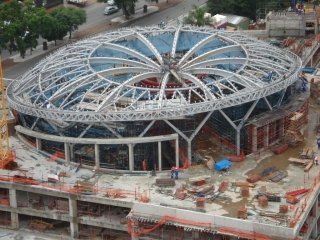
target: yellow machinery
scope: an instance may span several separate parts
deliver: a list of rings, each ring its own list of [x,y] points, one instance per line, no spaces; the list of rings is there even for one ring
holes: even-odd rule
[[[0,157],[1,157],[0,162],[0,169],[6,168],[7,164],[13,161],[13,155],[10,149],[9,142],[8,126],[7,119],[6,97],[5,89],[2,72],[2,68],[1,59],[0,60],[0,85],[1,109],[1,118],[0,122],[1,130],[0,136],[1,140]]]

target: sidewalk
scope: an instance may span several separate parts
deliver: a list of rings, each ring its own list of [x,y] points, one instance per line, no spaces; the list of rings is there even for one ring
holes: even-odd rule
[[[62,40],[58,40],[56,46],[54,41],[48,43],[48,50],[43,50],[42,42],[40,42],[38,46],[32,52],[30,55],[30,50],[27,50],[25,57],[26,58],[22,58],[19,53],[18,53],[3,60],[7,68],[13,65],[27,61],[34,58],[38,56],[45,55],[52,52],[65,45],[81,39],[82,38],[97,34],[106,31],[125,26],[129,23],[142,18],[148,16],[165,9],[173,6],[181,2],[183,0],[169,0],[169,3],[167,3],[167,0],[159,0],[159,4],[147,4],[148,8],[146,13],[143,12],[143,7],[137,9],[135,14],[128,20],[123,16],[116,17],[107,22],[103,22],[99,24],[92,28],[81,30],[83,31],[77,31],[72,34],[72,40],[67,36]],[[162,8],[161,5],[165,5]]]

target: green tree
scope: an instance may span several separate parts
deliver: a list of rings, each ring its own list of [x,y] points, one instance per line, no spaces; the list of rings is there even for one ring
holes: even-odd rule
[[[15,1],[12,1],[6,4],[0,4],[0,43],[1,49],[7,49],[12,55],[12,52],[18,50],[23,58],[26,52],[26,48],[30,48],[30,51],[38,45],[37,39],[39,38],[40,30],[42,19],[46,14],[45,10],[42,8],[37,8],[33,6],[33,2],[31,0],[27,0],[23,3]]]
[[[202,7],[198,7],[195,5],[194,4],[193,8],[184,19],[184,23],[199,26],[209,25],[210,23],[210,19],[205,17],[206,9]]]
[[[127,20],[128,18],[129,20],[130,15],[134,14],[135,12],[135,2],[136,4],[137,0],[115,0],[116,5],[120,8],[122,9],[123,13]]]
[[[71,39],[71,36],[72,32],[78,29],[78,26],[86,22],[86,12],[82,9],[78,9],[67,7],[60,7],[51,12],[51,16],[57,20],[60,25],[61,26],[65,26],[67,30],[68,33],[69,31],[69,39]],[[64,29],[64,27],[61,27],[59,31]]]
[[[66,36],[68,32],[68,28],[64,25],[63,25],[56,19],[50,15],[46,15],[42,20],[41,29],[41,36],[48,41],[55,41],[55,46],[57,40],[62,40],[64,36]]]
[[[24,10],[24,19],[23,21],[26,26],[26,30],[25,30],[23,39],[26,44],[30,49],[30,53],[38,44],[37,40],[40,36],[43,19],[47,14],[44,8],[40,7],[35,7],[33,6],[33,2],[29,1],[31,2],[26,2],[26,6]]]

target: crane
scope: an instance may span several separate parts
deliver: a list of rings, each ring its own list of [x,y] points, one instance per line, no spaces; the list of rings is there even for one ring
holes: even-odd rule
[[[2,72],[2,68],[1,57],[0,59],[0,85],[1,111],[0,128],[1,126],[0,137],[1,142],[0,153],[0,169],[6,169],[9,163],[13,162],[14,158],[14,154],[13,153],[10,149],[9,140],[8,125],[7,118],[6,97],[5,89]]]

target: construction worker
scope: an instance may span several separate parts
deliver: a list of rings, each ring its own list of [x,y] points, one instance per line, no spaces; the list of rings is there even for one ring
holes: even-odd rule
[[[175,168],[175,179],[178,179],[179,171],[179,170],[176,166]]]
[[[174,165],[171,169],[171,179],[175,178],[174,177],[175,172],[175,168]]]
[[[318,136],[317,141],[318,151],[320,148],[320,136],[319,138]]]

